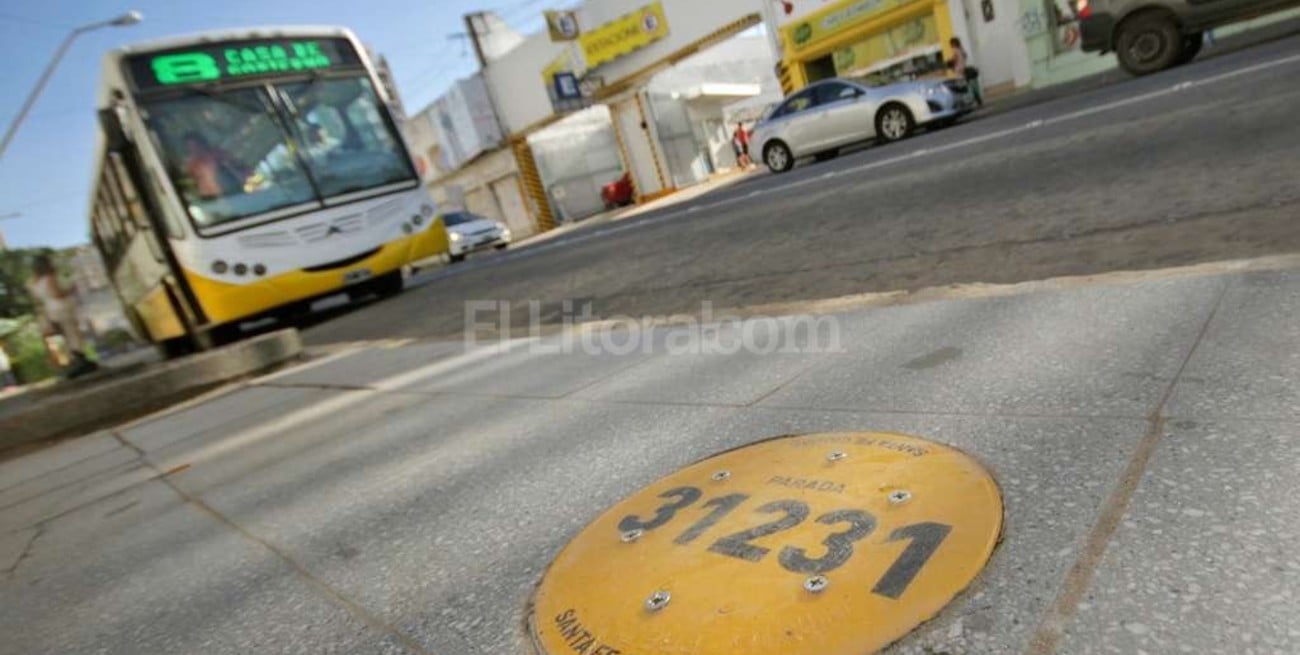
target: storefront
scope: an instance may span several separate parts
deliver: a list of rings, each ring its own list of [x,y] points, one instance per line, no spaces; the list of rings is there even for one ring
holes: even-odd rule
[[[952,57],[950,38],[959,37],[973,63],[980,69],[984,86],[1012,88],[1029,84],[1028,55],[1018,27],[1019,0],[842,0],[829,4],[807,0],[787,0],[788,13],[771,13],[781,53],[780,72],[783,90],[792,91],[816,80],[837,76],[864,76],[881,83],[947,74],[947,63]]]
[[[786,22],[780,29],[782,51],[782,87],[789,91],[821,79],[838,76],[867,76],[883,81],[912,78],[942,72],[951,53],[947,42],[954,34],[948,0],[844,0]]]

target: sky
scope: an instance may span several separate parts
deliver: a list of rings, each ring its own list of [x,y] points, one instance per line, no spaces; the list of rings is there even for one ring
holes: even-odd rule
[[[430,103],[454,81],[478,69],[470,45],[462,38],[464,13],[494,9],[515,29],[528,34],[545,28],[542,10],[572,4],[561,0],[212,0],[44,0],[30,3],[6,2],[0,9],[0,61],[8,62],[0,71],[0,124],[7,128],[63,38],[76,26],[107,20],[134,9],[144,14],[144,22],[130,27],[109,27],[82,35],[74,43],[0,161],[0,230],[8,247],[67,246],[88,242],[87,211],[96,139],[95,99],[103,54],[121,45],[207,30],[276,25],[335,25],[350,28],[365,42],[388,59],[407,110],[413,113]]]

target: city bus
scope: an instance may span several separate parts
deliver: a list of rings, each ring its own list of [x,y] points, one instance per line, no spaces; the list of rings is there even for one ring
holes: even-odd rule
[[[347,29],[301,27],[214,32],[125,47],[105,56],[98,102],[100,137],[90,209],[91,234],[126,313],[141,335],[172,355],[210,347],[239,338],[247,326],[299,314],[317,300],[346,293],[350,297],[399,293],[405,265],[448,253],[448,236],[398,126],[392,104],[366,49]]]

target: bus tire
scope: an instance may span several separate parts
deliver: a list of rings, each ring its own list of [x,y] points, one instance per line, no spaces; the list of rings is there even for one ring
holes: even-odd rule
[[[183,336],[157,342],[154,344],[160,356],[167,360],[175,359],[192,354],[196,351],[195,343],[187,336]]]
[[[376,296],[382,299],[398,295],[404,290],[404,280],[402,271],[399,269],[390,273],[381,276],[372,282],[372,288]]]

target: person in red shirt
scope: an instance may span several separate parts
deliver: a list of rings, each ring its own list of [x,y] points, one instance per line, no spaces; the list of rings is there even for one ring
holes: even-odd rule
[[[734,131],[732,135],[732,144],[738,166],[743,170],[754,166],[754,162],[750,156],[749,149],[750,135],[748,131],[744,128],[743,123],[737,123]]]

